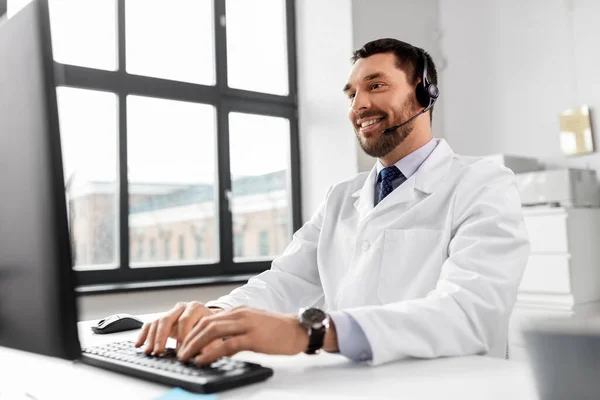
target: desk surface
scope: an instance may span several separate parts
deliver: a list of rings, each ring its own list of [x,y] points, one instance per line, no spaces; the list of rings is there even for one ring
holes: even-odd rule
[[[407,360],[377,367],[353,363],[338,355],[326,354],[315,356],[300,355],[291,357],[262,355],[251,353],[240,353],[237,358],[257,362],[274,369],[275,375],[265,382],[221,393],[218,399],[264,399],[267,391],[288,392],[290,398],[316,399],[333,397],[356,399],[362,398],[377,399],[462,399],[513,400],[537,398],[532,375],[526,363],[479,356],[462,357],[431,360]],[[89,366],[0,347],[0,394],[8,387],[29,393],[39,400],[58,399],[154,399],[167,392],[168,387],[102,370]],[[94,335],[89,328],[92,322],[83,322],[79,324],[82,347],[136,338],[137,331],[106,335]]]

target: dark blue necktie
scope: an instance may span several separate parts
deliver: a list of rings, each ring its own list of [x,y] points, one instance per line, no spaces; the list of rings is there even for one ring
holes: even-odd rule
[[[379,176],[380,186],[380,190],[378,199],[378,203],[382,201],[386,196],[390,194],[393,190],[392,182],[403,174],[399,170],[394,164],[393,166],[387,167],[381,170]]]

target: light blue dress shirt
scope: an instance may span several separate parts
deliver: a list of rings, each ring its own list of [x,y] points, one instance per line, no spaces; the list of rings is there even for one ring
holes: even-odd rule
[[[336,311],[329,314],[335,325],[336,329],[339,350],[341,354],[355,361],[366,361],[372,359],[372,350],[364,332],[356,320],[347,313],[343,311]],[[395,165],[400,171],[403,174],[391,182],[394,190],[413,175],[434,150],[437,145],[437,141],[433,139],[417,150],[398,161]],[[380,183],[377,178],[384,166],[379,160],[376,162],[377,174],[375,178],[375,193],[374,204],[376,207],[380,188]]]

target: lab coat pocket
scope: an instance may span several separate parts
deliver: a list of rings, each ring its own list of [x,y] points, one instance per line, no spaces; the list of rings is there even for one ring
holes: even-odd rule
[[[382,304],[425,297],[431,290],[435,289],[440,274],[442,262],[442,231],[426,229],[415,229],[403,230],[389,229],[385,231],[380,270],[378,289],[378,295]]]

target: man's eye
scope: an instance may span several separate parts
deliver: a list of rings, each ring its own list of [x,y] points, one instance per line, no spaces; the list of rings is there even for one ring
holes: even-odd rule
[[[377,89],[383,86],[383,85],[379,83],[376,83],[371,85],[371,89]]]
[[[349,99],[353,99],[355,97],[355,93],[350,93],[348,96]]]

